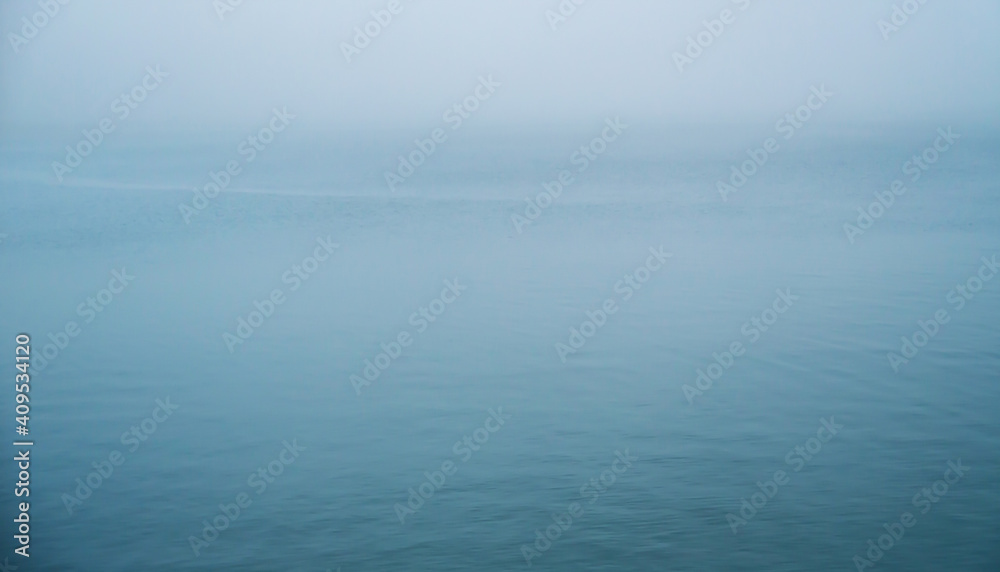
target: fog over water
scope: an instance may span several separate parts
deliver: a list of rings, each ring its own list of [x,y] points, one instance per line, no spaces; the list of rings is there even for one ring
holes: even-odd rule
[[[0,3],[0,338],[8,340],[0,360],[15,386],[0,396],[6,435],[9,460],[30,449],[30,467],[0,463],[0,570],[70,570],[739,570],[998,570],[1000,270],[1000,5],[986,1],[576,1],[105,1]],[[30,383],[19,377],[14,348],[30,337]]]
[[[619,114],[639,122],[660,124],[741,122],[769,124],[799,100],[811,84],[826,82],[841,98],[828,122],[923,121],[943,116],[955,122],[997,125],[996,93],[1000,84],[1000,40],[992,32],[1000,7],[989,0],[925,4],[885,40],[877,21],[891,22],[892,2],[734,2],[722,0],[684,3],[629,0],[615,3],[587,1],[553,31],[545,12],[558,12],[558,3],[523,0],[399,2],[401,10],[362,52],[347,62],[342,49],[386,2],[245,2],[220,20],[211,1],[161,1],[139,3],[112,0],[64,7],[32,41],[0,54],[4,78],[0,92],[0,119],[5,123],[87,125],[104,114],[114,96],[141,80],[145,66],[157,64],[171,74],[163,89],[129,123],[129,127],[197,128],[252,125],[275,104],[295,110],[311,128],[413,128],[431,125],[449,104],[468,94],[480,74],[491,74],[504,85],[497,98],[477,116],[475,128],[512,126],[579,125],[596,115]],[[691,65],[679,73],[672,57],[727,8],[734,19]],[[5,2],[0,10],[4,34],[19,32],[21,17],[30,17],[39,8],[32,2]]]

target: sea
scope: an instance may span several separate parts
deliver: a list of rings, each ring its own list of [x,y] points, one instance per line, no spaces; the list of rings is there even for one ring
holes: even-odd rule
[[[786,140],[769,125],[647,125],[635,120],[611,142],[600,117],[590,124],[459,133],[426,152],[426,131],[329,131],[292,128],[248,152],[246,131],[112,133],[85,156],[68,157],[86,136],[67,129],[10,131],[0,141],[0,353],[8,387],[1,395],[6,460],[0,467],[0,563],[29,571],[607,571],[1000,570],[1000,133],[971,125],[917,124],[804,129]],[[16,402],[16,347],[29,346],[27,402]],[[28,535],[19,527],[19,503],[30,503]],[[28,483],[14,459],[29,454]],[[775,152],[759,152],[770,136],[779,144]]]

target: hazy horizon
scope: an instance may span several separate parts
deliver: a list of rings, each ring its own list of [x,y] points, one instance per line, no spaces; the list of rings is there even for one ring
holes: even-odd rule
[[[95,570],[159,572],[700,571],[998,571],[1000,351],[1000,3],[987,0],[705,0],[697,2],[582,0],[16,0],[0,2],[0,336],[9,389],[0,398],[8,459],[0,465],[0,572]]]
[[[445,108],[469,94],[481,76],[493,76],[502,86],[474,115],[473,130],[510,126],[576,125],[595,116],[628,116],[633,122],[659,125],[772,121],[797,105],[813,85],[825,84],[836,93],[836,104],[823,111],[823,122],[920,122],[945,115],[954,123],[1000,126],[1000,112],[993,97],[1000,89],[1000,40],[994,32],[1000,5],[986,0],[923,4],[898,30],[883,37],[878,21],[890,21],[895,2],[758,2],[721,0],[679,5],[640,0],[616,3],[586,1],[553,30],[546,12],[557,12],[560,1],[398,2],[401,9],[349,63],[342,49],[388,2],[377,0],[334,5],[304,0],[275,4],[245,2],[219,17],[212,1],[160,0],[138,4],[121,0],[64,4],[35,37],[14,47],[10,34],[20,34],[23,19],[40,10],[35,2],[7,2],[0,6],[0,27],[7,44],[0,52],[0,73],[17,80],[0,83],[0,125],[87,126],[106,115],[114,99],[140,81],[149,65],[170,75],[128,120],[128,129],[246,127],[276,106],[292,108],[309,128],[336,131],[346,129],[419,128],[439,122]],[[673,58],[727,8],[732,19],[693,62],[679,70]]]

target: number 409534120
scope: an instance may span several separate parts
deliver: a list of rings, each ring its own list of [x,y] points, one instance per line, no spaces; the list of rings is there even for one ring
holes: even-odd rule
[[[17,433],[20,437],[28,434],[28,425],[30,409],[29,405],[30,377],[28,373],[30,362],[30,337],[26,334],[19,334],[15,339],[16,344],[15,351],[15,367],[19,373],[15,374],[16,405],[15,410],[17,415],[15,419],[18,424]]]

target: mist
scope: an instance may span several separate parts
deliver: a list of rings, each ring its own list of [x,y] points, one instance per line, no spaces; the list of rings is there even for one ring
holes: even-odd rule
[[[743,0],[689,3],[628,0],[623,2],[498,0],[480,2],[399,0],[393,15],[386,1],[343,2],[295,1],[276,3],[160,0],[140,3],[121,1],[73,2],[62,6],[30,40],[23,32],[24,20],[42,9],[35,2],[5,2],[0,8],[0,28],[8,44],[0,53],[0,122],[8,131],[16,126],[87,126],[107,114],[112,101],[141,81],[146,66],[159,66],[170,76],[129,121],[129,130],[199,130],[254,125],[274,107],[288,106],[309,128],[323,131],[419,128],[437,123],[448,108],[470,94],[481,76],[492,76],[502,87],[476,115],[475,129],[533,130],[620,115],[644,125],[772,123],[807,95],[811,85],[824,84],[837,94],[837,104],[825,111],[827,124],[910,123],[941,116],[962,124],[997,125],[1000,113],[995,100],[1000,87],[1000,40],[995,33],[1000,7],[993,1],[927,2],[895,29],[880,28],[880,21],[892,24],[894,2],[749,1]],[[691,61],[679,67],[676,56],[699,52],[688,43],[711,28],[725,9],[730,18]],[[390,16],[386,24],[371,25],[376,13]],[[367,25],[378,34],[357,38]]]

